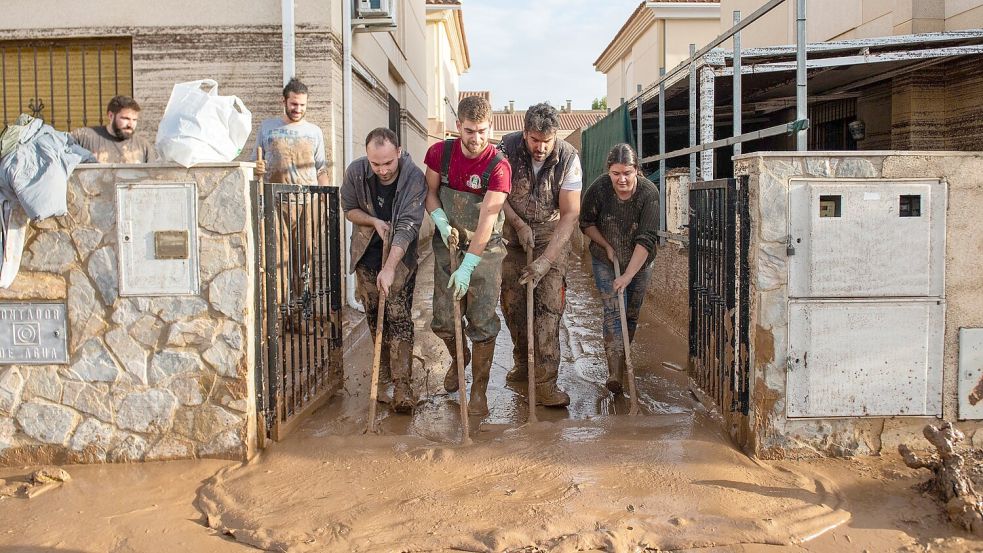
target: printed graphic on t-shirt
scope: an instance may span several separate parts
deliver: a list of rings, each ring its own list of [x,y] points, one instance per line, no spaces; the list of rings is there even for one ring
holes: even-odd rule
[[[487,187],[481,178],[497,151],[494,147],[488,147],[482,154],[475,158],[467,158],[460,150],[459,142],[454,142],[449,146],[453,148],[446,182],[448,187],[454,190],[482,195],[486,192],[490,191],[510,193],[511,189],[511,167],[507,160],[502,159],[488,177]],[[439,142],[430,147],[426,154],[424,162],[428,168],[437,173],[441,173],[445,143]]]

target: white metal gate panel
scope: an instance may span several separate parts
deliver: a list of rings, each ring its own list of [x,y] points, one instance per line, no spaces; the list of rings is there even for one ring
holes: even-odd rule
[[[833,300],[791,301],[789,305],[789,338],[786,416],[791,417],[836,417],[908,415],[941,416],[944,321],[945,303],[937,300],[870,301]]]
[[[900,180],[824,179],[792,179],[789,188],[789,241],[794,254],[789,257],[789,296],[793,298],[943,297],[944,282],[946,183],[934,179]]]

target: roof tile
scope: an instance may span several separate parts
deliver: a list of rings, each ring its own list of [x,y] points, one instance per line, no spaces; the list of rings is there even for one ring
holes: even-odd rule
[[[592,125],[608,114],[603,110],[575,110],[570,112],[562,112],[558,114],[561,131],[569,131]],[[514,112],[493,112],[493,124],[496,134],[501,134],[523,130],[525,111],[518,111]]]

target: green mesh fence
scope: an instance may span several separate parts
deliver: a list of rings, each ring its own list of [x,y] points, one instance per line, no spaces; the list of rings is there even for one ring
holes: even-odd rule
[[[608,153],[613,146],[620,143],[627,143],[636,149],[636,143],[629,111],[626,104],[622,104],[600,121],[584,130],[582,137],[582,149],[581,153],[585,185],[589,186],[598,177],[606,172],[605,164]]]

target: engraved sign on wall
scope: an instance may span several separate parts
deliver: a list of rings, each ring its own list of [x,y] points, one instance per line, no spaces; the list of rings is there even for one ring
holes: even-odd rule
[[[0,364],[68,364],[66,305],[61,303],[0,303]]]

